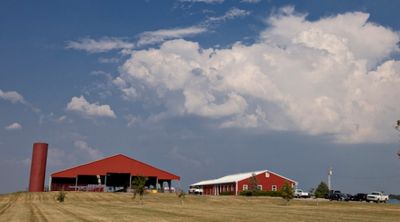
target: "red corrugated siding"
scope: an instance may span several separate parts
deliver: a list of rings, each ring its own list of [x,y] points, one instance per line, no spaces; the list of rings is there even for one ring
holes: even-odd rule
[[[256,175],[258,185],[262,185],[262,190],[267,191],[272,191],[272,185],[276,185],[277,186],[277,190],[280,190],[283,186],[285,182],[288,182],[289,184],[293,184],[294,187],[294,182],[288,180],[270,172],[268,179],[265,175],[265,173],[263,173]],[[238,188],[239,194],[242,190],[243,192],[243,185],[248,185],[248,186],[250,190],[250,178],[248,178],[238,182]]]
[[[207,185],[203,186],[203,195],[214,195],[214,191],[213,187],[215,186],[212,185]]]
[[[210,185],[206,185],[202,186],[203,190],[203,195],[215,195],[216,192],[218,194],[223,192],[227,193],[231,193],[233,196],[236,192],[236,184],[234,183],[226,183],[224,184]]]
[[[180,180],[180,177],[171,173],[159,169],[142,162],[136,160],[121,154],[119,154],[114,156],[106,158],[86,164],[78,166],[62,171],[54,173],[51,175],[53,178],[58,177],[66,177],[73,178],[79,175],[106,175],[106,173],[129,173],[132,175],[137,175],[157,177],[158,179],[165,180]]]

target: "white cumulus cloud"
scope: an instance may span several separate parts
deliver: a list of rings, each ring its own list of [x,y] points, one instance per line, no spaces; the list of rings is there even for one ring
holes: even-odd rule
[[[258,3],[262,0],[241,0],[241,2],[246,3],[250,3],[253,4]]]
[[[223,0],[179,0],[180,2],[195,3],[205,3],[209,4],[222,3],[225,1]]]
[[[78,140],[74,142],[74,146],[80,150],[82,154],[82,152],[86,154],[87,154],[89,160],[95,160],[103,158],[104,154],[103,156],[102,152],[94,148],[93,148],[87,144],[88,143],[82,140]]]
[[[27,104],[27,103],[22,95],[15,91],[7,91],[9,92],[2,91],[0,88],[0,98],[11,102],[14,103],[18,103],[18,102],[23,104]]]
[[[237,18],[246,16],[251,14],[249,11],[237,8],[232,8],[223,15],[221,16],[213,17],[209,17],[206,21],[206,23],[215,22],[220,22],[228,20],[231,20]]]
[[[76,112],[86,117],[107,117],[116,118],[116,116],[114,112],[109,105],[99,105],[98,103],[94,103],[92,104],[87,101],[84,96],[79,96],[81,97],[73,97],[69,103],[67,104],[67,108],[65,108],[69,111]]]
[[[154,31],[145,32],[140,35],[137,44],[141,46],[145,45],[158,43],[162,42],[166,40],[180,38],[196,35],[207,31],[207,29],[203,27],[192,26],[192,27],[181,28],[167,29],[162,29]]]
[[[129,50],[133,48],[134,48],[134,44],[117,38],[103,37],[103,38],[96,40],[97,39],[88,38],[84,38],[78,41],[71,41],[67,42],[67,44],[66,48],[80,50],[86,51],[90,53],[96,53],[107,52],[113,50]]]
[[[268,27],[260,34],[258,42],[250,45],[236,44],[227,49],[202,48],[195,42],[178,39],[164,42],[158,49],[148,49],[133,51],[130,58],[122,65],[120,75],[115,80],[122,92],[130,91],[144,95],[141,91],[152,92],[164,105],[167,113],[174,115],[197,115],[207,118],[213,118],[218,127],[257,127],[278,130],[291,130],[314,135],[329,134],[337,142],[348,143],[371,142],[385,142],[394,140],[393,121],[398,119],[400,109],[398,105],[400,77],[400,62],[390,57],[399,51],[397,44],[400,40],[398,32],[368,21],[369,14],[358,12],[345,13],[312,21],[307,20],[306,15],[296,13],[293,7],[286,7],[267,19]]]
[[[11,130],[9,131],[14,130],[18,130],[22,129],[22,125],[16,122],[13,123],[5,127],[6,130]]]

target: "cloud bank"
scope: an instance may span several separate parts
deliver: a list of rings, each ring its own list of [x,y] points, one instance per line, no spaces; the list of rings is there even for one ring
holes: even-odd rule
[[[92,104],[87,101],[84,96],[79,96],[81,97],[73,97],[69,103],[68,102],[66,110],[78,113],[84,116],[85,117],[93,117],[91,118],[98,117],[105,117],[116,118],[116,116],[114,112],[109,105],[99,105],[98,103],[94,103]]]
[[[123,93],[135,91],[135,96],[153,95],[164,105],[165,113],[176,116],[193,115],[213,119],[218,127],[258,128],[272,130],[291,130],[313,135],[330,134],[335,142],[348,143],[373,142],[385,142],[393,140],[393,121],[397,119],[400,112],[398,104],[400,77],[400,62],[391,58],[398,51],[399,34],[390,29],[368,21],[369,14],[360,12],[346,13],[313,21],[307,20],[306,15],[297,14],[292,7],[286,7],[267,19],[268,28],[259,34],[259,42],[249,45],[238,43],[227,49],[201,48],[199,43],[180,39],[176,39],[164,42],[158,49],[149,49],[133,51],[130,58],[120,67],[121,73],[114,81]]]

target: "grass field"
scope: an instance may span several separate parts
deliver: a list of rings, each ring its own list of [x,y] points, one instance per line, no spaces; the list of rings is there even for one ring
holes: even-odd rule
[[[96,193],[68,192],[64,204],[56,201],[57,192],[49,192],[45,193],[17,193],[0,195],[0,221],[53,221],[57,222],[68,221],[155,221],[159,222],[166,221],[375,221],[400,221],[400,205],[364,203],[319,201],[311,200],[293,200],[287,205],[281,198],[257,197],[245,197],[223,196],[216,197],[198,196],[186,196],[183,202],[174,194],[146,194],[142,204],[137,200],[133,200],[131,194],[119,193]]]

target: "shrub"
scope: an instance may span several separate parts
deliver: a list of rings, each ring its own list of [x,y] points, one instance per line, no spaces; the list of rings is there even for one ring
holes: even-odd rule
[[[184,203],[184,201],[186,194],[182,189],[179,189],[176,193],[178,198],[180,199],[182,206]]]
[[[61,192],[60,190],[57,196],[57,201],[62,202],[64,202],[64,200],[66,196],[66,193],[62,188]]]
[[[250,190],[245,190],[247,191],[242,191],[241,190],[240,195],[245,196],[253,196],[253,192]]]
[[[228,191],[223,192],[219,193],[219,195],[234,195],[234,192]]]
[[[269,191],[253,190],[246,190],[248,191],[244,191],[240,192],[240,195],[245,196],[266,196],[277,197],[281,197],[281,192],[277,191]]]
[[[145,189],[144,189],[146,182],[148,179],[149,178],[139,175],[137,176],[136,176],[132,182],[132,187],[134,190],[133,200],[134,199],[135,199],[137,194],[139,194],[140,200],[140,202],[143,198],[144,193]]]

